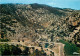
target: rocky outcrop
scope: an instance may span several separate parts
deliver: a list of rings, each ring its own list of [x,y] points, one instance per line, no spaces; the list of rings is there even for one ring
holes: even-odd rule
[[[63,9],[52,7],[46,5],[38,4],[31,4],[27,5],[23,4],[1,4],[1,11],[0,13],[2,14],[1,16],[2,18],[8,15],[10,15],[11,20],[15,19],[17,22],[18,23],[14,23],[11,27],[10,25],[10,28],[15,30],[15,33],[14,34],[7,30],[7,36],[5,37],[12,39],[16,39],[18,40],[20,38],[27,38],[31,39],[31,41],[35,40],[34,41],[40,38],[39,35],[44,35],[48,36],[46,38],[42,37],[43,38],[39,40],[42,40],[47,41],[47,39],[51,39],[51,35],[54,40],[56,37],[64,38],[65,37],[70,37],[71,32],[73,36],[73,31],[75,31],[74,29],[78,28],[78,24],[80,28],[80,15],[79,13],[80,11],[76,10]],[[2,21],[1,23],[3,23]],[[8,28],[8,25],[7,26]]]

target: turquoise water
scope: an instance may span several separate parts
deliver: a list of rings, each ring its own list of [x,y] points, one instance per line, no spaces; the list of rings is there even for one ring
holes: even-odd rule
[[[49,44],[50,43],[45,43],[45,48],[48,48]]]

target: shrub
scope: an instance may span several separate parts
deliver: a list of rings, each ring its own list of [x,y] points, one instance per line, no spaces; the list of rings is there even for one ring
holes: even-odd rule
[[[67,42],[63,40],[60,40],[61,43],[65,44],[64,48],[66,56],[67,55],[73,55],[73,52],[79,52],[79,48],[74,44]]]

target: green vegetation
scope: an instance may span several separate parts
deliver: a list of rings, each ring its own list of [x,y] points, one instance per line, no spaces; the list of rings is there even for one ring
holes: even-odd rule
[[[11,27],[14,25],[12,24],[17,22],[11,20],[15,18],[14,17],[15,13],[14,15],[16,9],[14,5],[8,5],[10,6],[3,4],[1,6],[0,4],[1,8],[1,9],[0,13],[3,14],[1,16],[0,23],[1,33],[0,31],[1,37],[2,38],[6,37],[7,30],[8,31],[9,31],[13,33],[15,33],[15,30],[11,28]]]
[[[9,17],[12,17],[10,16],[9,16],[5,15],[7,16],[2,16],[1,19],[0,23],[1,29],[1,33],[0,31],[1,35],[1,38],[7,37],[6,36],[7,31],[9,31],[13,33],[15,33],[15,30],[14,30],[10,28],[14,25],[12,24],[17,22],[11,20],[13,19]]]
[[[5,44],[0,44],[0,55],[22,55],[26,56],[24,55],[35,56],[46,56],[46,54],[43,50],[39,51],[38,49],[34,50],[36,49],[33,49],[33,53],[31,53],[29,47],[22,46],[18,45],[17,46]],[[24,49],[23,51],[20,47],[23,47]]]
[[[65,54],[68,55],[73,55],[73,52],[79,52],[80,51],[79,47],[76,46],[76,45],[63,40],[60,40],[61,43],[65,44],[64,51],[65,49]]]
[[[63,9],[59,8],[54,8],[50,6],[46,5],[38,4],[34,3],[36,4],[30,4],[33,9],[42,8],[46,9],[50,12],[56,14],[54,15],[65,16],[66,14],[64,12],[58,11]]]
[[[10,40],[8,39],[0,39],[0,42],[8,42]]]
[[[4,44],[0,44],[0,55],[20,55],[21,53],[21,49],[16,46],[12,45]]]
[[[46,54],[43,50],[39,51],[37,48],[33,53],[28,56],[46,56]]]
[[[22,55],[29,55],[29,48],[28,47],[24,47],[24,49],[22,53],[24,54]]]

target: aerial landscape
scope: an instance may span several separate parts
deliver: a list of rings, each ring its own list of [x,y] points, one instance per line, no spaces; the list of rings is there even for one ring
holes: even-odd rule
[[[4,2],[4,0],[2,0],[2,2],[0,4],[0,55],[3,56],[14,56],[18,55],[25,56],[80,56],[80,7],[77,6],[80,5],[80,4],[76,3],[73,3],[77,5],[69,7],[64,6],[64,3],[62,7],[54,6],[57,4],[50,5],[50,2],[49,4],[45,4],[50,1],[46,0],[47,1],[42,3],[41,4],[42,0],[40,1],[36,1],[36,0],[32,3],[28,3],[32,1],[32,0],[27,3],[27,1],[23,0],[23,2],[18,0],[19,1],[14,0],[16,2],[13,2],[13,0],[7,0]],[[75,0],[79,2],[80,2],[79,0]],[[65,5],[67,4],[64,1]],[[52,1],[51,1],[51,2],[55,3]],[[71,1],[72,3],[72,0]]]

